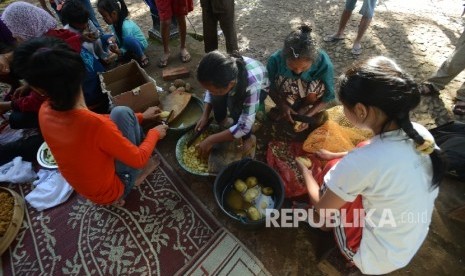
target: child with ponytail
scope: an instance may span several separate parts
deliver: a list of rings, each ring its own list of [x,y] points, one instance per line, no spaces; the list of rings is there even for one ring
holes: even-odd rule
[[[309,126],[309,122],[317,122],[309,127],[314,128],[325,119],[325,115],[324,111],[329,103],[334,100],[334,77],[333,66],[329,57],[323,50],[319,50],[312,35],[312,29],[306,25],[301,25],[299,29],[291,32],[285,39],[283,48],[272,54],[268,60],[267,69],[269,75],[270,83],[269,95],[276,105],[276,108],[271,109],[268,115],[272,120],[279,120],[283,119],[294,125],[295,132],[300,132],[306,130]]]
[[[225,55],[216,50],[205,55],[200,62],[197,71],[197,79],[206,90],[204,113],[195,128],[197,132],[205,127],[212,111],[215,119],[221,126],[228,127],[226,130],[209,136],[199,144],[200,153],[204,156],[208,154],[214,144],[239,139],[243,139],[243,152],[247,154],[255,145],[255,138],[251,133],[259,103],[262,90],[267,89],[269,83],[265,67],[258,61],[250,58],[237,55],[231,56]]]
[[[121,57],[124,56],[128,58],[135,58],[142,67],[146,67],[149,63],[149,59],[144,53],[144,52],[148,45],[147,41],[139,26],[133,21],[127,18],[129,14],[127,7],[123,0],[98,0],[97,7],[99,12],[107,24],[109,24],[116,37],[116,44],[111,44],[108,49]]]
[[[407,265],[421,246],[427,235],[436,198],[438,194],[438,187],[443,177],[445,168],[441,158],[439,149],[435,145],[433,137],[423,126],[410,121],[408,113],[419,104],[420,96],[417,84],[390,59],[383,57],[374,57],[352,67],[342,75],[338,97],[343,106],[346,117],[356,126],[371,129],[375,135],[367,145],[358,148],[348,153],[334,153],[323,151],[316,153],[325,159],[343,158],[334,165],[324,177],[322,188],[302,162],[298,161],[298,165],[303,174],[314,209],[320,218],[329,218],[328,210],[339,210],[341,222],[333,227],[337,242],[344,256],[364,274],[386,274],[403,267]]]

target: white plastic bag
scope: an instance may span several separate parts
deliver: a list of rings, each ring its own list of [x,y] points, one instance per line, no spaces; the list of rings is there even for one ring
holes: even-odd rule
[[[1,166],[0,167],[0,182],[23,183],[28,182],[34,180],[37,176],[35,172],[33,171],[31,163],[26,161],[22,161],[22,157],[15,157],[12,161]]]
[[[25,198],[28,203],[33,207],[40,211],[56,206],[66,201],[72,193],[73,189],[66,181],[62,176],[58,170],[39,170],[38,175],[39,179],[38,179],[32,183],[35,187]]]

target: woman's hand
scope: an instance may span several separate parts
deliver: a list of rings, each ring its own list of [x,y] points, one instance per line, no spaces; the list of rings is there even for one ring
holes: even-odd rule
[[[312,171],[307,168],[306,164],[303,163],[301,159],[297,157],[296,159],[295,157],[295,161],[296,163],[298,168],[302,175],[306,175],[307,174],[312,175]]]
[[[9,53],[8,53],[0,55],[0,75],[8,75],[10,72],[10,65],[12,56],[12,52],[11,52]]]
[[[346,152],[339,152],[335,153],[325,149],[321,149],[315,152],[315,154],[320,158],[324,160],[331,160],[345,156],[348,153]]]
[[[159,118],[161,112],[160,108],[156,106],[154,106],[147,108],[143,113],[143,119],[146,120],[154,120]]]
[[[207,124],[208,120],[208,116],[204,116],[206,115],[204,114],[197,123],[195,127],[195,131],[197,132],[202,130]]]
[[[159,125],[153,128],[156,129],[159,133],[159,138],[162,139],[166,136],[166,134],[168,127],[167,125]]]
[[[203,158],[207,158],[214,144],[214,143],[210,141],[213,140],[209,138],[212,136],[209,136],[197,145],[199,153],[202,159]]]
[[[7,102],[0,102],[0,115],[5,113],[9,111],[10,109],[11,111],[11,102],[9,101]]]
[[[29,92],[30,88],[30,86],[26,84],[17,88],[13,93],[12,99],[15,100],[20,98],[24,96]]]
[[[280,109],[283,114],[284,119],[285,119],[292,124],[294,124],[295,123],[291,115],[296,113],[290,106],[285,103],[281,105]]]

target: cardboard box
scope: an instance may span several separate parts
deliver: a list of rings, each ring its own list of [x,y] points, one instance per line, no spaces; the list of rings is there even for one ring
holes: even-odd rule
[[[131,60],[130,62],[103,73],[99,74],[103,93],[107,93],[111,104],[115,106],[127,106],[136,112],[144,112],[148,107],[157,105],[160,103],[155,80],[149,76],[139,65],[135,60]]]
[[[179,67],[173,67],[167,68],[162,70],[162,79],[166,81],[173,80],[180,78],[186,78],[190,76],[190,72],[189,69],[183,66]]]

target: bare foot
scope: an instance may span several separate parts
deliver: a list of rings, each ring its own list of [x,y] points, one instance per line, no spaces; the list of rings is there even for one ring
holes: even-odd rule
[[[136,187],[140,186],[142,183],[147,177],[150,174],[159,166],[160,162],[160,161],[157,155],[150,157],[147,163],[137,177],[135,184]]]

